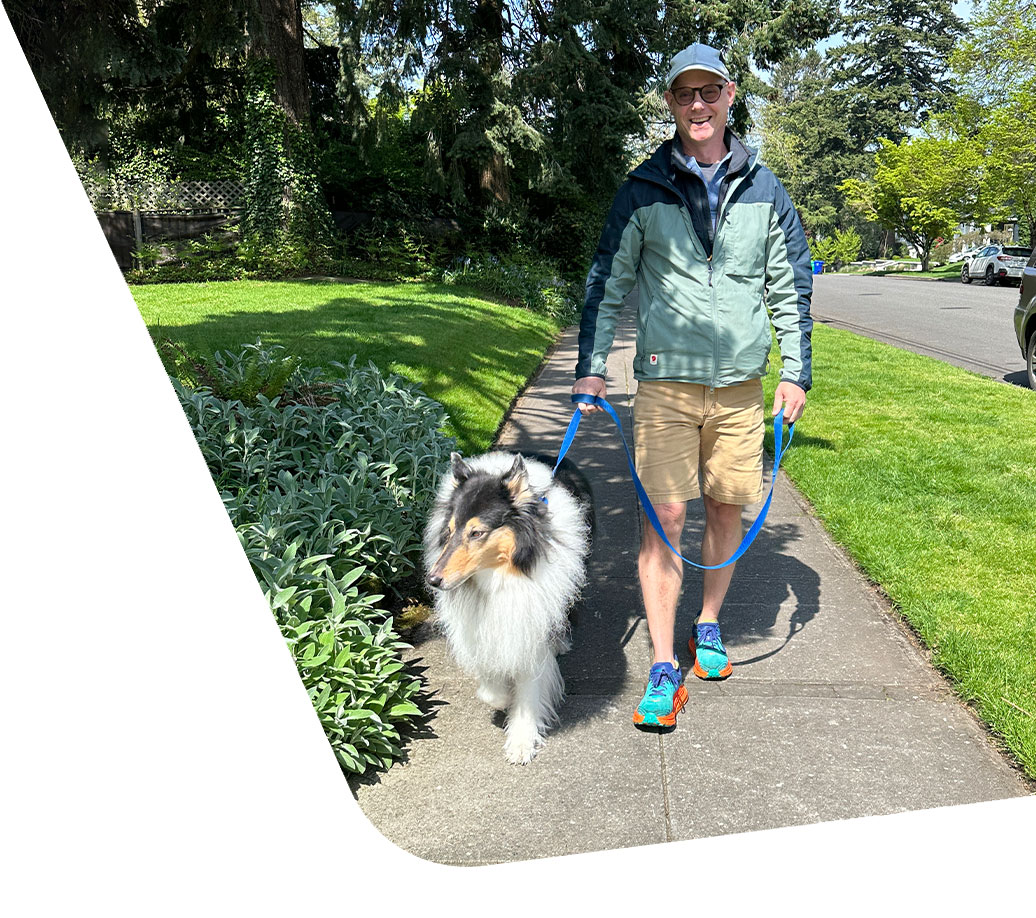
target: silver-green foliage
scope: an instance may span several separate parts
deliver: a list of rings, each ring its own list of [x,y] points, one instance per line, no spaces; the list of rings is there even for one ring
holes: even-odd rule
[[[440,473],[455,443],[440,432],[446,418],[443,408],[403,379],[383,376],[373,365],[359,369],[335,363],[333,379],[319,370],[297,370],[278,397],[258,396],[254,405],[219,398],[206,388],[188,389],[174,379],[176,390],[249,560],[293,654],[320,720],[343,768],[353,773],[388,765],[400,755],[400,727],[421,714],[413,700],[421,683],[404,669],[398,654],[405,646],[393,630],[391,617],[379,606],[385,591],[413,576],[419,570],[421,529]],[[278,347],[270,349],[271,360],[282,360]]]

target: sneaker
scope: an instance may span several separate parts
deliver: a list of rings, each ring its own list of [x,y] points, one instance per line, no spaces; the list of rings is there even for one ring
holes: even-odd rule
[[[695,661],[692,670],[699,678],[709,680],[724,679],[731,675],[732,668],[721,640],[719,627],[716,622],[696,624],[694,637],[689,641],[689,648],[695,655]]]
[[[676,716],[689,699],[686,688],[682,683],[682,678],[679,668],[667,662],[654,664],[650,669],[648,683],[644,696],[632,717],[635,725],[674,726],[676,722]]]

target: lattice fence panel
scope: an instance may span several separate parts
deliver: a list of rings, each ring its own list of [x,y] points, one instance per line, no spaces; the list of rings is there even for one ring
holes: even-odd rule
[[[170,183],[138,182],[133,183],[88,175],[81,175],[84,187],[95,210],[128,210],[182,212],[233,210],[243,206],[244,194],[244,183],[228,180],[176,182]]]
[[[193,209],[214,210],[234,209],[243,206],[245,187],[241,182],[229,180],[219,180],[215,181],[193,181],[180,183],[181,196],[185,203]]]

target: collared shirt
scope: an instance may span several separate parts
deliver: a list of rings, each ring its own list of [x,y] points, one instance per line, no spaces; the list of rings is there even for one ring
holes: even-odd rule
[[[715,232],[721,182],[727,171],[731,157],[730,151],[719,163],[711,164],[701,164],[692,156],[684,154],[679,143],[674,141],[672,148],[672,158],[675,165],[683,172],[696,175],[701,178],[706,188],[709,203],[713,232]]]

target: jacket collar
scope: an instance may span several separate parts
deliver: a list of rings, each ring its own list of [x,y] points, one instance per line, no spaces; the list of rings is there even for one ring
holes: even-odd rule
[[[657,181],[662,180],[672,185],[675,178],[675,166],[672,160],[672,145],[679,142],[678,134],[674,133],[674,137],[660,145],[651,156],[630,173],[631,177]],[[757,153],[746,145],[727,127],[724,136],[724,141],[731,155],[727,173],[727,180],[756,165]]]

